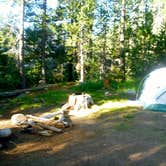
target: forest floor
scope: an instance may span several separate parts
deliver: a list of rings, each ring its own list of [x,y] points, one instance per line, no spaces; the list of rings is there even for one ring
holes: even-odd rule
[[[0,118],[0,128],[12,128],[14,133],[12,141],[7,147],[0,150],[0,165],[3,166],[74,166],[166,166],[166,113],[146,111],[143,110],[139,107],[126,100],[122,101],[108,101],[102,104],[93,106],[90,110],[86,111],[85,114],[78,114],[71,117],[74,124],[72,128],[66,128],[64,132],[60,134],[56,134],[52,136],[48,137],[25,133],[22,133],[19,128],[12,125],[10,121],[11,112],[3,114]],[[46,106],[48,107],[38,108],[34,114],[35,115],[40,115],[45,112],[49,112],[53,106]],[[29,113],[29,111],[24,110],[24,114]]]

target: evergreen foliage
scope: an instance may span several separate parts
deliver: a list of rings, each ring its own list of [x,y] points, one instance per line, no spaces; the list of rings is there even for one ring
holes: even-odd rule
[[[36,86],[43,78],[42,74],[43,62],[44,59],[45,74],[47,83],[51,83],[80,80],[81,76],[85,82],[79,86],[84,89],[86,83],[89,88],[92,82],[99,82],[105,80],[111,81],[111,86],[115,86],[124,79],[124,73],[127,80],[133,78],[138,80],[154,69],[166,65],[166,26],[165,13],[166,5],[165,1],[161,1],[161,4],[155,1],[139,0],[134,1],[132,0],[125,1],[119,0],[85,0],[59,0],[59,5],[56,9],[48,5],[47,1],[43,0],[38,1],[34,0],[29,1],[25,0],[24,26],[24,65],[26,85],[28,87]],[[1,18],[0,29],[0,89],[12,89],[21,88],[21,78],[19,75],[19,61],[18,57],[19,39],[19,13],[10,13],[7,20]],[[122,25],[121,18],[123,5],[125,5],[125,13],[123,31],[124,39],[123,44],[124,50],[124,55],[122,56],[121,40],[122,34]],[[20,1],[13,1],[13,8],[20,8]],[[43,16],[43,4],[46,3],[46,12]],[[160,17],[162,18],[159,25],[156,24],[156,20]],[[43,33],[45,33],[44,42],[43,46]],[[101,83],[95,85],[100,88]],[[45,27],[42,23],[45,18]]]

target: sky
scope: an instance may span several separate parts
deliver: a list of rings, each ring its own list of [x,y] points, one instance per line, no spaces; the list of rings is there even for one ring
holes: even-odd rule
[[[14,7],[16,8],[11,7],[13,0],[7,0],[9,1],[5,0],[0,0],[0,18],[7,19],[7,18],[10,13],[15,14],[19,14],[19,7]],[[47,0],[47,3],[48,7],[55,8],[57,8],[59,4],[58,5],[58,0]],[[1,23],[1,19],[0,21]]]
[[[6,4],[5,0],[0,0],[0,16],[4,18],[6,18],[9,13],[11,12],[15,13],[13,12],[17,12],[15,11],[11,8],[11,2],[7,3]]]

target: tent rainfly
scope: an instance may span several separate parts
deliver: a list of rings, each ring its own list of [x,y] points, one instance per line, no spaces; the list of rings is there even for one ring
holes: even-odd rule
[[[157,111],[166,112],[166,67],[162,67],[164,68],[160,68],[153,71],[149,74],[147,75],[143,81],[140,92],[139,99],[140,104],[144,107],[144,109],[148,110]]]

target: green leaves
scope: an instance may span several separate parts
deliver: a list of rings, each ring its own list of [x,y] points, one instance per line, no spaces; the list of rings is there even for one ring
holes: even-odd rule
[[[122,4],[120,0],[115,1],[109,0],[80,0],[59,0],[59,6],[56,10],[48,7],[46,11],[47,16],[45,16],[46,22],[45,30],[46,34],[45,51],[47,81],[50,83],[54,83],[58,81],[70,80],[74,81],[80,77],[80,71],[75,68],[80,65],[80,55],[83,55],[84,59],[84,72],[86,81],[94,81],[106,78],[107,77],[114,82],[119,82],[123,78],[122,69],[122,58],[125,56],[121,56],[120,41],[121,18]],[[127,79],[142,77],[153,68],[165,65],[166,31],[165,24],[162,20],[163,16],[165,16],[164,4],[165,4],[163,0],[159,3],[156,1],[128,0],[125,5],[126,7],[126,11],[124,35],[124,48],[125,54],[126,68],[125,72]],[[37,85],[41,77],[41,52],[43,48],[42,37],[42,22],[43,0],[26,0],[25,7],[25,38],[24,45],[25,59],[24,63],[26,68],[25,76],[30,86]],[[19,79],[15,79],[18,77],[18,60],[17,56],[19,36],[18,33],[18,14],[13,13],[11,12],[7,20],[2,20],[0,34],[0,77],[2,87],[17,87],[21,83]],[[15,0],[13,4],[14,11],[20,4],[21,0]],[[151,8],[152,4],[155,8]],[[8,82],[6,85],[4,81]],[[157,21],[159,22],[157,26]]]

